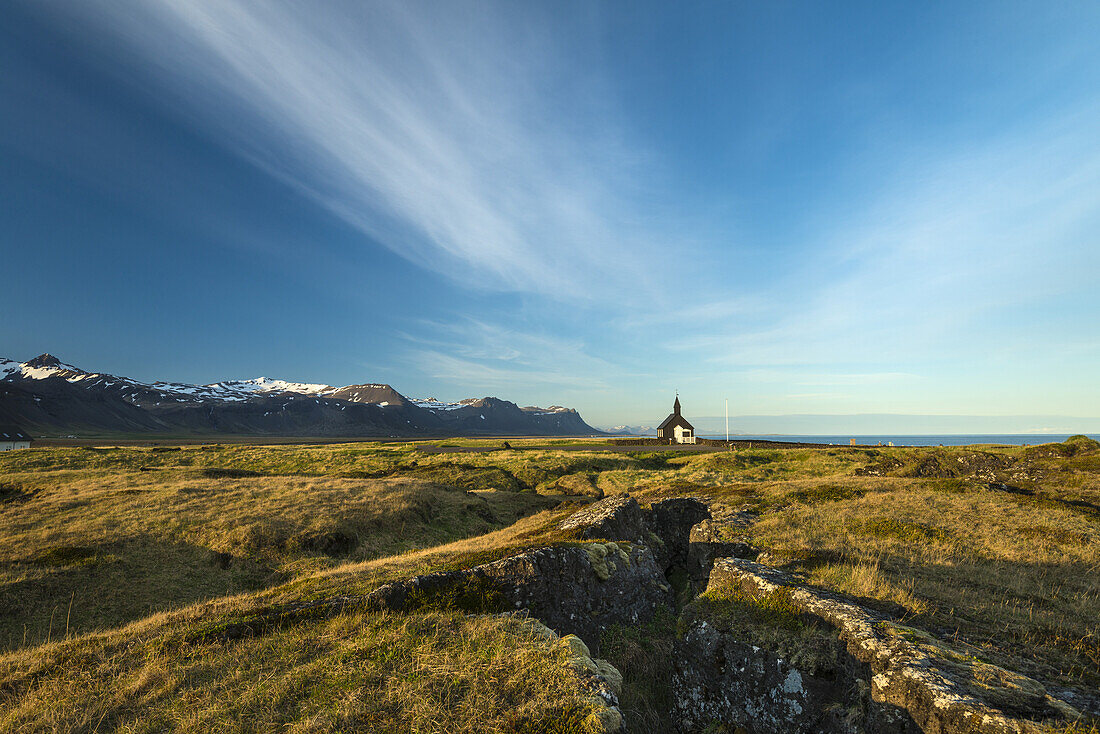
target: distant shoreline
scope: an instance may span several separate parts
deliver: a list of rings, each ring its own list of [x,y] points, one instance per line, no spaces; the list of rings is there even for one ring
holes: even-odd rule
[[[853,438],[856,445],[872,446],[893,444],[899,446],[926,446],[1003,445],[1016,446],[1063,442],[1072,435],[1085,435],[1100,441],[1100,434],[1075,434],[1071,433],[1049,434],[882,434],[777,434],[729,435],[729,441],[761,441],[826,445],[849,445]],[[725,434],[701,434],[698,438],[721,441],[725,440]]]

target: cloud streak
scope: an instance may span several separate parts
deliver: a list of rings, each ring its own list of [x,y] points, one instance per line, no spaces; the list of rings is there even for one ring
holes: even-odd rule
[[[787,276],[768,284],[757,297],[769,310],[729,320],[723,328],[688,329],[670,343],[673,352],[705,354],[703,359],[717,368],[764,365],[903,365],[922,361],[930,355],[958,357],[1011,349],[1022,343],[1034,349],[1037,339],[1061,340],[1062,335],[1011,330],[1008,315],[1088,288],[1100,262],[1092,226],[1099,223],[1096,193],[1100,188],[1100,154],[1093,131],[1100,125],[1100,108],[1090,105],[977,144],[970,141],[960,149],[894,152],[895,166],[905,173],[856,212],[824,224]]]
[[[1096,398],[1085,376],[1099,355],[1094,332],[1100,192],[1100,113],[1089,77],[1094,44],[1044,76],[1035,70],[1065,44],[1051,38],[1019,59],[943,18],[942,27],[899,33],[884,57],[827,52],[744,14],[728,33],[677,32],[678,8],[647,14],[612,6],[494,3],[201,0],[87,0],[34,11],[60,18],[125,96],[138,90],[137,114],[164,120],[185,164],[194,148],[236,170],[242,157],[321,208],[300,207],[288,236],[261,220],[265,202],[289,200],[278,185],[256,196],[256,214],[201,210],[192,215],[238,248],[279,263],[311,258],[280,289],[300,330],[331,323],[332,340],[361,364],[384,365],[414,389],[507,393],[522,401],[572,401],[611,422],[633,422],[664,411],[672,389],[699,406],[722,394],[752,412],[797,411],[802,401],[833,410],[1050,411]],[[311,287],[352,293],[324,312],[300,294]],[[123,128],[127,119],[108,93],[103,128]],[[785,123],[771,126],[767,88],[774,86]],[[91,155],[80,167],[93,187],[104,167]],[[774,51],[733,41],[775,37]],[[142,186],[123,165],[118,188]],[[1015,406],[1028,379],[1036,386],[1027,405]],[[158,195],[203,184],[198,174]],[[424,269],[421,273],[379,250],[382,246]],[[298,241],[335,235],[298,253]],[[400,271],[387,281],[375,257]],[[827,46],[862,37],[846,29]],[[839,26],[867,24],[866,9]],[[995,71],[1004,86],[993,89],[985,71]],[[358,268],[374,267],[369,290]],[[67,150],[56,165],[74,167]],[[71,148],[93,148],[74,135]],[[766,125],[769,141],[752,136]]]
[[[377,241],[417,264],[477,289],[524,291],[571,298],[592,298],[601,285],[645,282],[644,237],[631,226],[635,213],[620,192],[627,190],[637,153],[593,90],[599,80],[573,76],[561,55],[575,52],[537,30],[541,19],[516,20],[504,6],[471,15],[453,4],[371,3],[252,3],[235,0],[155,0],[145,3],[100,1],[87,10],[107,33],[121,34],[175,89],[180,105],[231,146]],[[560,125],[561,106],[576,116],[570,126]]]
[[[437,381],[442,381],[456,389],[469,385],[490,390],[526,387],[536,399],[580,392],[612,389],[616,380],[622,377],[622,370],[613,363],[590,355],[583,341],[512,329],[466,317],[449,323],[428,323],[420,324],[428,336],[404,335],[409,345],[402,358],[417,370]]]

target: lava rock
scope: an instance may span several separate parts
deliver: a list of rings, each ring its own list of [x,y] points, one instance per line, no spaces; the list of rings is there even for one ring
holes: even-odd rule
[[[852,662],[869,666],[871,700],[908,712],[921,731],[943,734],[1037,734],[1051,730],[1048,722],[1059,721],[1067,723],[1081,719],[1081,713],[1066,701],[1056,698],[1037,681],[1017,673],[975,659],[916,629],[902,626],[844,596],[805,585],[783,571],[746,560],[726,558],[715,562],[710,584],[738,584],[755,599],[777,597],[800,612],[823,621],[835,629],[840,641],[845,643]]]
[[[921,731],[903,709],[873,701],[871,696],[870,669],[844,654],[842,642],[831,640],[840,664],[824,670],[801,670],[772,651],[750,644],[718,630],[703,620],[691,626],[675,646],[674,711],[682,732],[702,731],[717,721],[734,728],[743,727],[757,734],[917,734]]]
[[[698,499],[690,498],[671,498],[654,503],[645,515],[646,528],[661,541],[657,553],[659,560],[666,570],[674,567],[687,567],[696,565],[691,557],[691,547],[690,536],[692,527],[701,522],[710,518],[711,514],[706,504]]]
[[[575,531],[579,537],[586,540],[597,539],[631,541],[643,541],[648,534],[645,516],[637,501],[631,496],[624,494],[609,497],[594,503],[570,516],[561,524],[560,529],[564,531]]]
[[[600,633],[610,625],[632,625],[650,621],[660,609],[671,609],[673,602],[671,590],[649,547],[640,544],[588,543],[575,546],[549,546],[465,570],[429,574],[385,585],[367,596],[367,608],[409,611],[419,608],[443,606],[477,612],[524,610],[560,634],[576,634],[593,650],[598,650]]]

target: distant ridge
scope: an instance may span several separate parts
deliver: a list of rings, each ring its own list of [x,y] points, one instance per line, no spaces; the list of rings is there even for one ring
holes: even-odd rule
[[[16,424],[39,436],[58,435],[159,434],[289,436],[404,437],[435,435],[588,435],[601,433],[583,421],[577,410],[560,407],[523,407],[495,397],[471,398],[451,404],[433,399],[409,399],[388,384],[368,383],[340,387],[310,383],[296,383],[264,377],[199,385],[161,381],[145,383],[125,377],[83,370],[47,353],[22,363],[0,357],[0,423]]]

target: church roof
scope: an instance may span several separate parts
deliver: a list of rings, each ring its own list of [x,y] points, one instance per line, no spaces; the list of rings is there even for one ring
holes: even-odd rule
[[[678,425],[684,428],[693,429],[693,426],[681,415],[677,413],[672,413],[657,428],[661,430],[667,429]]]
[[[681,406],[677,396],[674,402],[673,411],[657,428],[661,430],[669,428],[678,425],[684,428],[688,428],[694,430],[693,426],[681,415]]]

